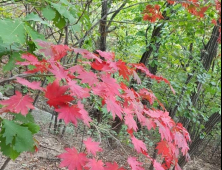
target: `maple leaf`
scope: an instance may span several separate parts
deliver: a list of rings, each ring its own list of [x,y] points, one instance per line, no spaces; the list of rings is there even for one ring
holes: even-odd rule
[[[55,106],[53,107],[58,108],[58,106],[66,105],[67,103],[72,101],[73,99],[73,97],[69,95],[65,95],[65,94],[67,91],[69,87],[67,86],[61,86],[59,85],[59,81],[57,80],[55,81],[51,84],[48,85],[46,89],[45,96],[45,97],[49,99],[48,100],[47,103],[51,106]]]
[[[14,96],[13,96],[9,99],[1,101],[0,102],[1,105],[5,105],[4,106],[1,110],[0,108],[0,113],[7,112],[18,113],[18,114],[20,113],[25,116],[28,114],[29,110],[30,109],[34,109],[34,108],[33,104],[32,104],[34,100],[29,96],[28,95],[22,96],[22,94],[18,91],[16,91]]]
[[[128,160],[128,164],[131,166],[132,170],[144,170],[144,168],[142,168],[143,163],[142,165],[142,163],[137,161],[137,158],[133,157],[129,157]]]
[[[86,164],[88,160],[85,153],[78,153],[78,151],[74,148],[67,148],[64,150],[68,151],[66,153],[60,154],[58,157],[63,160],[62,161],[60,165],[60,168],[67,167],[68,167],[69,170],[82,170],[83,168]]]
[[[92,154],[92,155],[96,156],[96,153],[99,152],[103,151],[102,148],[99,147],[100,143],[98,142],[94,142],[93,143],[92,138],[88,138],[85,142],[84,140],[85,147],[86,145],[87,152]]]
[[[68,71],[65,70],[61,65],[62,64],[56,63],[56,66],[53,62],[53,64],[51,64],[52,69],[48,69],[49,71],[55,75],[57,80],[60,81],[61,79],[65,79],[68,78]]]
[[[56,61],[60,60],[67,55],[67,51],[70,50],[68,46],[66,45],[52,45],[51,48],[53,53],[53,57],[52,55],[54,61]]]
[[[84,167],[87,167],[91,170],[104,170],[104,163],[100,160],[97,161],[96,159],[89,159],[89,163]]]
[[[89,115],[87,111],[84,109],[84,106],[79,100],[78,104],[79,110],[80,108],[79,113],[81,113],[82,118],[84,123],[89,127],[90,127],[89,121],[90,123],[92,120]]]
[[[115,59],[115,54],[112,52],[105,52],[98,50],[97,51],[101,57],[105,58],[106,60],[110,60],[111,61]]]
[[[145,126],[147,126],[147,129],[150,130],[153,128],[154,130],[156,127],[156,125],[154,121],[153,120],[153,119],[148,118],[144,118],[146,119],[142,121],[142,125]]]
[[[22,54],[21,58],[26,60],[29,62],[16,62],[20,64],[19,65],[25,66],[30,65],[34,65],[39,64],[39,61],[36,56],[33,56],[35,55],[28,53],[24,53],[26,54]]]
[[[131,75],[131,73],[127,66],[126,67],[126,63],[121,61],[120,59],[117,63],[116,61],[116,64],[119,70],[119,73],[122,77],[123,75],[123,78],[129,81],[129,75]]]
[[[122,112],[123,112],[121,107],[120,104],[119,104],[114,100],[116,99],[111,98],[107,98],[105,101],[105,102],[107,105],[107,111],[112,113],[113,117],[114,120],[116,116],[117,115],[121,120],[122,118]]]
[[[130,129],[134,129],[132,130],[137,131],[138,129],[138,127],[136,121],[135,122],[134,118],[132,114],[127,114],[125,117],[125,123],[128,127]]]
[[[82,71],[84,72],[79,72],[80,75],[76,77],[82,80],[82,83],[87,83],[91,86],[93,86],[93,85],[98,83],[99,82],[95,73],[91,72],[90,72]]]
[[[165,170],[160,163],[159,163],[155,160],[154,159],[153,165],[156,170]]]
[[[136,139],[134,135],[131,139],[134,146],[134,147],[138,153],[142,153],[140,152],[145,151],[147,152],[147,149],[145,143],[143,141],[139,140],[137,138]]]
[[[164,141],[159,142],[157,145],[156,149],[158,150],[158,154],[162,155],[164,157],[171,157],[172,155],[171,148],[170,150],[169,145],[167,141],[163,140]]]
[[[119,91],[121,88],[119,84],[118,84],[114,78],[111,78],[111,76],[107,74],[106,75],[102,75],[101,78],[101,79],[105,84],[110,91],[112,91],[112,93],[116,95],[120,95]]]
[[[48,68],[50,68],[50,66],[48,62],[49,61],[44,60],[44,59],[40,61],[38,61],[37,57],[36,57],[33,55],[29,53],[25,53],[27,54],[23,54],[21,58],[28,60],[26,61],[20,62],[16,62],[17,65],[26,66],[32,65],[36,67],[37,68],[32,69],[34,70],[29,70],[24,73],[35,73],[40,71],[42,73],[47,72]]]
[[[56,109],[54,110],[59,113],[58,119],[63,119],[66,124],[69,124],[67,123],[72,122],[76,127],[78,122],[77,120],[82,118],[80,112],[79,113],[80,109],[75,105],[71,106],[65,105],[63,106],[60,107],[62,108]]]
[[[141,84],[142,83],[140,78],[136,72],[136,71],[133,70],[133,76],[135,80],[136,80],[138,84]]]
[[[16,79],[18,83],[19,83],[28,87],[34,90],[43,90],[43,88],[39,86],[42,84],[39,82],[30,82],[25,79],[18,77],[16,78],[18,79]]]
[[[119,168],[118,164],[115,162],[113,164],[111,163],[106,163],[106,165],[105,170],[126,170],[123,168]]]
[[[83,88],[77,84],[77,82],[73,80],[68,80],[68,84],[72,93],[72,95],[73,95],[81,99],[86,98],[90,96],[89,91],[89,89],[85,88]]]
[[[161,134],[161,138],[162,140],[166,139],[168,141],[172,141],[172,134],[169,128],[165,125],[161,123],[157,120],[155,120],[156,125],[159,127],[159,133]]]
[[[156,101],[156,98],[152,91],[148,91],[148,90],[143,88],[143,89],[140,90],[139,93],[142,98],[148,100],[151,105],[153,105],[154,101],[155,99]]]

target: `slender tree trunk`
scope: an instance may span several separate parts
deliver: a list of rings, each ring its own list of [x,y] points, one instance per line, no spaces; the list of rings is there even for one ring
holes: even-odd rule
[[[107,47],[107,19],[108,7],[108,3],[107,1],[109,0],[102,0],[102,5],[101,18],[105,18],[104,19],[100,21],[100,26],[99,30],[100,34],[99,45],[99,49],[102,51],[106,51]]]

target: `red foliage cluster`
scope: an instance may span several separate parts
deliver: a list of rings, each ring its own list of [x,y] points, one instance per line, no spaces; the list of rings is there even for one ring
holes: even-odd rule
[[[200,5],[198,0],[190,0],[179,2],[181,1],[171,0],[167,0],[168,3],[172,5],[176,4],[177,3],[181,3],[183,7],[185,7],[188,11],[190,13],[198,17],[203,18],[205,16],[205,12],[207,11],[210,6],[202,6]],[[160,6],[158,5],[147,5],[146,8],[143,13],[144,13],[143,19],[146,21],[155,22],[158,20],[156,19],[164,19],[161,12],[160,11]],[[219,0],[215,0],[217,1]]]
[[[53,74],[57,80],[43,88],[39,86],[40,84],[36,82],[30,82],[24,79],[18,78],[17,82],[33,89],[41,90],[46,98],[48,99],[47,103],[55,108],[59,115],[58,118],[63,119],[65,123],[72,123],[77,126],[79,120],[84,122],[89,127],[92,120],[82,104],[82,99],[92,96],[97,96],[102,99],[103,107],[107,107],[107,109],[113,116],[114,120],[116,116],[124,121],[128,128],[128,132],[135,149],[138,153],[142,154],[151,160],[156,170],[161,170],[168,169],[173,165],[179,170],[178,159],[181,153],[188,158],[188,143],[190,139],[188,132],[182,125],[173,121],[164,107],[150,90],[144,89],[139,90],[138,92],[113,78],[113,74],[117,74],[128,81],[133,77],[140,85],[141,81],[137,73],[138,69],[148,77],[157,81],[163,81],[170,85],[169,81],[162,77],[151,74],[144,64],[128,64],[122,61],[115,61],[115,54],[113,53],[98,51],[98,55],[83,49],[70,48],[63,45],[54,45],[44,42],[39,42],[39,45],[43,48],[39,51],[45,56],[45,59],[40,60],[32,54],[23,54],[22,57],[25,61],[16,63],[23,66],[32,65],[36,67],[32,70],[28,70],[26,74],[41,72],[39,73]],[[73,148],[66,149],[67,152],[59,156],[62,160],[61,167],[67,167],[71,170],[80,170],[84,169],[97,170],[124,170],[123,168],[119,168],[117,164],[108,163],[104,164],[101,160],[97,160],[95,156],[97,152],[103,151],[97,142],[93,142],[91,138],[84,142],[86,147],[87,153],[94,155],[93,159],[88,158],[86,153],[78,153],[77,149]],[[138,120],[142,126],[148,129],[157,129],[161,136],[161,140],[157,145],[158,152],[165,160],[163,165],[162,165],[149,156],[145,143],[134,136],[138,129],[136,120]],[[24,115],[28,114],[28,109],[33,109],[32,101],[28,95],[23,97],[18,91],[16,95],[7,100],[1,102],[0,104],[4,105],[3,110],[19,113],[20,111]],[[59,61],[70,51],[72,51],[76,54],[81,54],[83,58],[79,64],[70,68],[64,68]],[[128,162],[133,170],[143,170],[143,164],[137,161],[136,157],[129,157]],[[152,106],[156,100],[163,109],[157,109]],[[143,104],[141,100],[147,100],[151,106],[150,108]],[[84,87],[80,86],[84,84]]]
[[[156,22],[157,19],[164,19],[164,17],[163,17],[161,12],[160,11],[160,6],[158,5],[153,5],[155,6],[151,5],[147,5],[146,8],[143,13],[144,13],[143,19],[146,21],[149,21],[153,23]]]

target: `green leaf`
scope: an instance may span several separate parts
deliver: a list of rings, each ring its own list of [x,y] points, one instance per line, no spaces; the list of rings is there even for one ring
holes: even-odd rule
[[[13,160],[15,160],[20,154],[19,152],[15,151],[11,145],[6,145],[6,138],[0,137],[0,142],[1,140],[0,145],[0,149],[3,154],[4,155],[12,159]]]
[[[38,43],[34,40],[41,40],[46,41],[44,37],[44,35],[40,34],[34,30],[28,25],[26,23],[25,28],[25,29],[30,37],[31,37],[32,41],[34,42],[37,47],[39,47]]]
[[[34,118],[31,113],[29,113],[25,116],[24,116],[21,114],[13,114],[14,120],[14,121],[18,121],[24,123],[34,123],[34,121],[35,123]]]
[[[56,11],[56,16],[53,20],[53,22],[57,28],[58,27],[59,29],[63,29],[66,25],[66,22],[64,18]]]
[[[10,45],[16,43],[24,44],[26,40],[24,25],[24,23],[18,19],[16,20],[4,19],[6,20],[0,20],[1,29],[0,30],[0,36],[2,39],[4,44],[5,43],[6,43]]]
[[[56,17],[56,13],[55,10],[54,10],[49,6],[45,7],[47,8],[42,9],[42,13],[43,15],[46,19],[51,21],[52,20]]]
[[[27,128],[29,127],[23,127],[16,123],[12,121],[7,120],[3,120],[3,128],[5,129],[5,133],[3,135],[6,139],[6,145],[11,144],[12,144],[13,140],[15,140],[15,145],[14,143],[13,149],[18,152],[31,151],[33,151],[34,142],[33,137],[31,131]]]
[[[33,133],[31,134],[35,134],[39,132],[40,128],[39,126],[34,123],[25,123],[27,124],[23,124],[22,126],[27,127],[28,127],[28,129]]]
[[[22,59],[21,58],[21,54],[17,52],[13,53],[10,57],[8,62],[3,68],[3,70],[4,72],[11,71],[15,66],[16,61],[21,61]]]
[[[68,7],[66,7],[60,4],[52,3],[51,4],[53,7],[54,8],[58,11],[61,15],[62,16],[69,20],[70,24],[71,24],[75,23],[77,19],[75,18],[77,17],[73,17],[75,16],[71,13],[70,12],[68,9]]]
[[[31,21],[40,22],[40,23],[45,25],[50,26],[50,24],[48,22],[44,21],[40,18],[38,14],[30,13],[32,14],[28,14],[25,19],[25,21]]]

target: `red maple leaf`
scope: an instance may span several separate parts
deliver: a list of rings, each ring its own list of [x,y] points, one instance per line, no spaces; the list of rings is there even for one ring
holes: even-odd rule
[[[91,72],[90,72],[82,71],[84,72],[79,72],[80,75],[76,77],[82,80],[82,83],[87,83],[91,86],[93,86],[93,85],[98,83],[99,82],[95,73]]]
[[[133,142],[134,147],[138,153],[142,153],[142,151],[148,152],[147,151],[147,149],[145,143],[143,141],[139,140],[137,138],[136,139],[134,135],[131,139],[132,139],[132,144]]]
[[[103,76],[102,74],[101,79],[105,84],[106,86],[109,90],[110,91],[115,95],[120,95],[119,91],[121,88],[120,86],[114,78],[110,78],[112,77],[108,74],[104,75]]]
[[[79,110],[80,108],[79,113],[81,113],[82,118],[84,123],[89,127],[90,127],[89,121],[90,123],[92,120],[89,115],[87,111],[84,109],[84,106],[79,100],[78,105]]]
[[[133,70],[133,76],[135,80],[136,80],[138,84],[141,84],[142,83],[141,80],[136,71]]]
[[[123,78],[129,81],[129,75],[131,75],[131,73],[127,66],[126,67],[126,63],[121,61],[120,59],[117,63],[116,61],[116,64],[119,70],[119,73],[122,77],[123,75]]]
[[[144,170],[144,168],[142,168],[143,163],[142,165],[142,163],[137,161],[137,158],[133,157],[129,157],[128,160],[128,164],[131,166],[132,170]]]
[[[123,112],[121,107],[120,104],[119,104],[114,100],[116,99],[111,98],[107,98],[105,101],[105,102],[107,105],[107,111],[112,113],[113,117],[114,120],[117,115],[121,120],[122,118],[122,112]]]
[[[9,99],[1,101],[0,102],[1,105],[5,105],[4,106],[1,110],[0,108],[0,113],[6,112],[10,112],[19,114],[20,113],[25,116],[26,115],[28,114],[29,110],[30,109],[34,109],[34,108],[33,104],[32,104],[34,100],[29,96],[28,95],[22,96],[22,94],[18,91],[16,91],[14,96],[13,96]]]
[[[101,57],[105,58],[106,60],[111,61],[115,59],[115,54],[112,52],[105,52],[98,50],[97,51]]]
[[[100,160],[97,161],[96,159],[89,159],[89,163],[84,167],[87,167],[91,170],[104,170],[104,163]]]
[[[69,170],[82,170],[83,168],[86,164],[88,160],[85,153],[78,153],[78,151],[74,148],[67,148],[64,150],[68,151],[66,153],[60,154],[58,157],[63,160],[62,161],[60,165],[60,168],[67,167],[68,167]]]
[[[64,94],[67,92],[67,91],[69,87],[67,86],[61,86],[59,85],[59,81],[55,80],[57,81],[55,81],[51,84],[48,85],[46,89],[45,96],[45,97],[49,99],[48,100],[47,103],[51,106],[55,106],[53,107],[58,108],[58,106],[66,105],[67,103],[72,101],[73,99],[73,97],[69,95]]]
[[[54,61],[56,61],[60,60],[67,55],[67,51],[69,51],[70,50],[68,46],[66,45],[52,45],[51,47],[53,54],[54,55],[50,57],[53,57]]]
[[[18,79],[16,79],[18,83],[19,83],[28,87],[34,90],[43,90],[43,88],[39,86],[42,84],[39,82],[30,82],[25,79],[18,77],[16,78]]]
[[[169,148],[169,143],[167,141],[163,140],[164,141],[159,142],[157,145],[156,149],[158,150],[158,154],[162,155],[164,157],[169,157],[167,158],[172,157],[172,153],[170,147]]]
[[[28,53],[24,53],[26,54],[22,54],[21,58],[27,60],[27,62],[23,61],[25,62],[16,62],[20,64],[19,65],[25,66],[30,65],[35,65],[39,64],[39,59],[38,61],[37,57],[32,54]]]
[[[68,78],[68,71],[65,70],[61,65],[62,64],[56,63],[56,66],[53,62],[51,65],[52,69],[48,69],[49,71],[55,75],[57,80],[60,81],[61,79],[65,79]]]
[[[155,160],[154,159],[153,165],[156,170],[165,170],[160,163],[159,163]]]
[[[161,123],[157,120],[155,120],[156,125],[159,127],[159,133],[161,134],[161,138],[162,140],[166,139],[166,140],[171,142],[172,140],[172,134],[169,128],[165,125]]]
[[[28,60],[26,61],[20,62],[16,62],[17,65],[26,66],[32,65],[36,67],[32,70],[29,70],[24,73],[36,73],[40,71],[42,73],[47,72],[48,68],[50,68],[50,65],[47,60],[44,60],[44,59],[40,61],[33,55],[29,53],[25,53],[27,54],[23,54],[21,58]]]
[[[92,154],[92,155],[96,156],[96,153],[99,152],[103,151],[102,148],[99,147],[100,143],[98,142],[96,142],[92,141],[92,138],[88,138],[85,142],[84,140],[85,147],[86,145],[87,152]]]
[[[119,168],[118,164],[115,162],[113,164],[111,163],[106,163],[106,165],[105,170],[126,170],[123,168]]]
[[[72,122],[76,127],[78,122],[77,120],[82,118],[80,112],[79,113],[80,109],[75,105],[71,106],[65,105],[63,107],[62,105],[59,109],[55,109],[55,111],[59,113],[58,119],[63,119],[66,124],[69,124],[67,123]]]
[[[82,87],[78,85],[76,81],[72,80],[68,80],[68,84],[72,93],[72,95],[78,97],[80,99],[86,98],[90,96],[89,91],[89,89],[85,88]]]
[[[128,127],[130,129],[134,129],[132,130],[137,131],[138,129],[138,127],[136,121],[135,122],[134,118],[132,114],[127,114],[125,117],[125,123]]]

